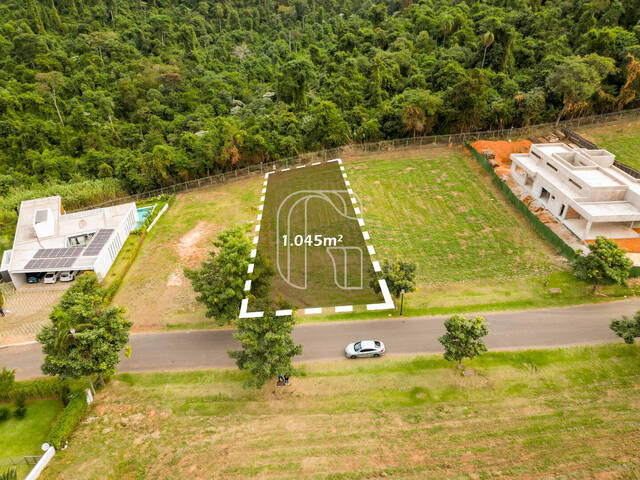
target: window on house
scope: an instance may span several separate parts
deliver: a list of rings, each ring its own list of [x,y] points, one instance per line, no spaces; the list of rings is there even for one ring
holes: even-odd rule
[[[578,184],[578,183],[571,179],[567,180],[573,185],[576,187],[581,190],[582,188],[582,186]]]
[[[549,200],[550,196],[550,192],[548,191],[544,188],[542,188],[540,196],[540,199],[546,202],[547,201]]]
[[[553,170],[557,172],[558,170],[555,166],[547,162],[546,165]]]

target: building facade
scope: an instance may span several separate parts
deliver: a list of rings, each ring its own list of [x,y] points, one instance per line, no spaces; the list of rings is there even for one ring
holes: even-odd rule
[[[64,213],[60,196],[54,196],[21,202],[12,251],[4,252],[2,269],[10,278],[16,288],[24,287],[27,275],[67,271],[94,271],[100,281],[105,277],[127,238],[138,222],[138,214],[135,203],[126,204],[68,214]]]
[[[615,156],[606,150],[593,150],[574,148],[562,143],[551,143],[547,144],[533,144],[528,153],[511,154],[511,177],[581,240],[590,240],[600,236],[618,239],[640,237],[635,227],[640,227],[640,181],[614,166]]]

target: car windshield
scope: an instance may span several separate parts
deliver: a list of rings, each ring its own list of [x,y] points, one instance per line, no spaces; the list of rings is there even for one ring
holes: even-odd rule
[[[354,344],[354,349],[357,353],[358,352],[361,350],[361,344],[362,343],[358,342]]]

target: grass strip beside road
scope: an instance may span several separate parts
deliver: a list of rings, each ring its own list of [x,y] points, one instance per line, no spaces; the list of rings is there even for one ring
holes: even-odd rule
[[[68,449],[58,454],[42,478],[106,479],[111,478],[185,478],[204,471],[207,478],[243,479],[248,478],[278,479],[291,478],[336,479],[389,476],[400,480],[425,476],[436,479],[465,478],[521,478],[563,476],[586,478],[636,478],[640,473],[636,452],[640,434],[640,345],[608,344],[603,346],[509,352],[491,352],[465,365],[474,374],[463,376],[439,355],[306,364],[290,388],[280,389],[270,385],[259,391],[242,388],[246,375],[236,370],[222,370],[118,375],[98,397],[94,407],[95,422],[81,425]]]

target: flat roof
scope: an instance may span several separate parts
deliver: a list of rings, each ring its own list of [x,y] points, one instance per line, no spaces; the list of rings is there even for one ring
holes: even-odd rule
[[[628,216],[638,216],[640,219],[640,210],[633,205],[632,203],[623,201],[617,202],[577,202],[581,207],[585,209],[590,216],[596,217],[615,216],[619,215]]]
[[[43,269],[27,269],[26,265],[32,260],[37,251],[43,249],[64,249],[68,247],[66,239],[70,236],[93,233],[103,229],[115,229],[123,222],[130,211],[136,207],[134,202],[114,206],[66,214],[62,214],[62,204],[60,196],[52,196],[21,202],[11,258],[10,267],[10,272],[37,271],[43,271]],[[54,225],[54,235],[44,238],[38,238],[33,225],[36,212],[47,209],[52,210]],[[97,254],[93,256],[79,256],[71,269],[82,270],[92,270]],[[66,270],[70,268],[52,268],[53,271]]]
[[[580,168],[572,169],[571,174],[585,182],[588,185],[594,187],[608,187],[625,186],[624,183],[606,174],[595,166],[594,168],[588,168],[584,169]]]
[[[555,153],[565,153],[576,152],[565,144],[557,143],[551,143],[549,144],[534,144],[535,148],[542,151],[546,154],[550,156]]]

